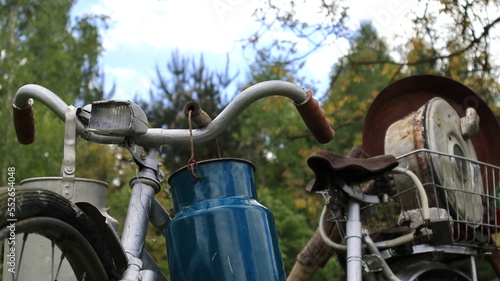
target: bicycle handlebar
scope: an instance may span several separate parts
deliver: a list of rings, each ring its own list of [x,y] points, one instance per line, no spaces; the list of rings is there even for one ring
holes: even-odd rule
[[[292,83],[284,81],[268,81],[251,86],[242,92],[207,126],[200,129],[193,130],[192,134],[195,142],[203,142],[214,138],[223,130],[247,107],[254,102],[262,98],[277,95],[284,96],[292,99],[304,121],[313,134],[320,143],[327,143],[334,137],[335,133],[326,117],[325,113],[316,100],[312,97],[312,93],[301,88]],[[65,121],[65,112],[68,105],[55,94],[42,86],[34,85],[25,85],[18,90],[13,101],[14,121],[19,142],[27,145],[35,140],[35,120],[32,108],[32,98],[40,101],[52,110],[61,120]],[[147,133],[135,138],[137,144],[152,147],[166,144],[187,143],[190,139],[189,129],[169,129],[149,128]],[[106,136],[98,135],[89,131],[80,119],[77,123],[77,133],[83,138],[89,141],[106,144],[115,144],[123,142],[124,137]]]
[[[35,139],[35,119],[34,112],[32,107],[34,99],[41,102],[45,105],[59,117],[63,121],[65,121],[65,113],[68,107],[68,106],[61,98],[51,91],[41,86],[32,84],[24,85],[17,91],[12,103],[13,107],[13,115],[15,128],[18,140],[23,144],[31,144]],[[104,136],[99,135],[89,132],[82,122],[77,118],[76,130],[81,137],[89,141],[105,144],[118,144],[123,142],[124,137]]]
[[[30,144],[34,142],[35,138],[35,129],[36,131],[35,124],[36,120],[34,115],[34,111],[32,105],[32,100],[28,100],[30,101],[23,107],[17,107],[13,102],[13,115],[14,125],[16,133],[18,140],[21,144]]]
[[[305,124],[320,143],[326,143],[333,139],[335,133],[331,127],[329,122],[323,109],[319,105],[318,101],[312,97],[312,91],[306,89],[307,97],[302,103],[294,103]]]

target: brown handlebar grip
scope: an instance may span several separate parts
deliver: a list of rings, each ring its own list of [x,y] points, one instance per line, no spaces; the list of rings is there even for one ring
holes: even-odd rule
[[[185,105],[183,110],[186,117],[188,117],[188,114],[190,110],[191,112],[191,118],[194,125],[198,128],[203,128],[209,125],[212,121],[211,117],[204,111],[203,111],[198,103],[194,101],[190,101]]]
[[[23,108],[19,108],[13,104],[13,119],[16,133],[18,141],[22,144],[30,144],[34,142],[35,138],[35,123],[36,121],[32,104],[29,104]]]
[[[310,90],[306,90],[307,94],[307,97],[305,101],[301,103],[294,103],[304,122],[309,129],[317,140],[321,143],[327,143],[331,141],[335,135],[335,132],[332,128],[329,121],[326,117],[326,113],[324,111],[319,105],[318,101],[312,97],[312,93]]]

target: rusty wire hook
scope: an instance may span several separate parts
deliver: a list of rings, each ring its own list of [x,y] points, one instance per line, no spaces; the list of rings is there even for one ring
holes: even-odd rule
[[[189,110],[187,116],[188,114],[188,118],[190,137],[190,145],[191,155],[188,161],[187,165],[187,169],[191,172],[193,176],[196,180],[200,180],[201,179],[196,173],[196,171],[198,167],[198,163],[194,158],[195,155],[194,150],[194,139],[192,131],[193,131],[192,126],[192,114],[193,110]]]

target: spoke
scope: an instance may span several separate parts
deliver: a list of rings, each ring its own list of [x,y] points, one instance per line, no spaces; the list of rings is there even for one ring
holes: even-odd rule
[[[51,245],[52,249],[51,258],[52,263],[51,268],[51,280],[57,280],[55,279],[54,278],[54,250],[55,246],[54,241],[55,240],[51,239]]]
[[[56,274],[56,278],[53,280],[57,280],[59,272],[60,272],[61,267],[65,257],[64,251],[63,253],[61,253],[60,261],[58,266]]]
[[[12,274],[13,276],[13,280],[17,281],[21,271],[21,268],[24,251],[26,243],[26,242],[28,238],[29,233],[24,233],[23,236],[23,241],[21,249],[21,251],[18,262],[17,274],[15,274],[15,279],[14,277],[14,273]]]

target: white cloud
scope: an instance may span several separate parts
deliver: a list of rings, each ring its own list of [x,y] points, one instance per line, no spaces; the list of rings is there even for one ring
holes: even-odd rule
[[[138,48],[153,48],[157,49],[172,48],[186,49],[197,52],[206,51],[225,53],[233,47],[234,41],[251,28],[254,22],[251,16],[255,7],[255,1],[246,1],[224,0],[206,1],[194,0],[174,1],[144,0],[139,2],[135,0],[103,0],[91,7],[91,12],[104,14],[110,16],[110,27],[104,35],[104,47],[108,50],[115,50],[123,46]]]
[[[90,4],[81,4],[86,10],[77,13],[90,12],[110,16],[109,29],[103,33],[104,57],[108,81],[117,81],[117,95],[129,97],[138,93],[147,93],[150,87],[156,64],[162,66],[168,59],[173,48],[177,48],[184,54],[205,54],[205,60],[212,67],[222,68],[226,53],[230,53],[232,68],[238,63],[244,64],[245,57],[238,48],[237,40],[248,37],[260,27],[252,16],[256,8],[263,3],[259,0],[177,0],[95,0]],[[395,44],[405,39],[394,40],[393,34],[410,31],[411,21],[407,13],[418,0],[404,1],[397,0],[373,1],[346,0],[345,4],[349,6],[348,14],[351,19],[348,24],[353,30],[357,29],[361,20],[371,20],[381,35]],[[337,40],[308,57],[306,64],[308,74],[315,80],[319,80],[327,84],[331,68],[340,56],[345,55],[349,47],[347,40]],[[301,18],[315,23],[325,15],[318,14],[318,1],[309,1],[304,4],[300,1],[296,5],[302,5],[298,10]],[[272,38],[280,37],[294,39],[291,33],[278,32],[271,34]],[[297,46],[302,50],[308,49],[307,43],[303,42]]]
[[[378,1],[367,1],[349,0],[347,3],[349,7],[348,14],[351,19],[352,19],[349,24],[353,30],[358,29],[360,21],[366,20],[370,20],[381,36],[385,37],[390,40],[395,44],[400,44],[402,41],[395,42],[391,40],[397,39],[393,36],[396,34],[401,35],[408,35],[412,27],[412,18],[410,14],[411,9],[416,7],[419,4],[417,0],[402,1],[398,0]]]
[[[148,76],[147,73],[142,73],[132,68],[124,67],[111,67],[107,66],[104,70],[106,74],[106,78],[117,83],[117,86],[114,98],[117,99],[132,99],[136,94],[147,93],[151,86],[151,77]]]
[[[133,78],[137,76],[138,74],[139,73],[135,70],[131,68],[119,67],[105,67],[105,72],[110,74],[114,76],[116,78],[122,80],[128,80]]]
[[[333,65],[337,62],[339,58],[347,54],[350,47],[348,40],[342,38],[312,54],[308,57],[306,65],[307,71],[311,73],[311,77],[316,80],[319,80],[320,83],[318,91],[325,91],[330,79],[330,75]]]

